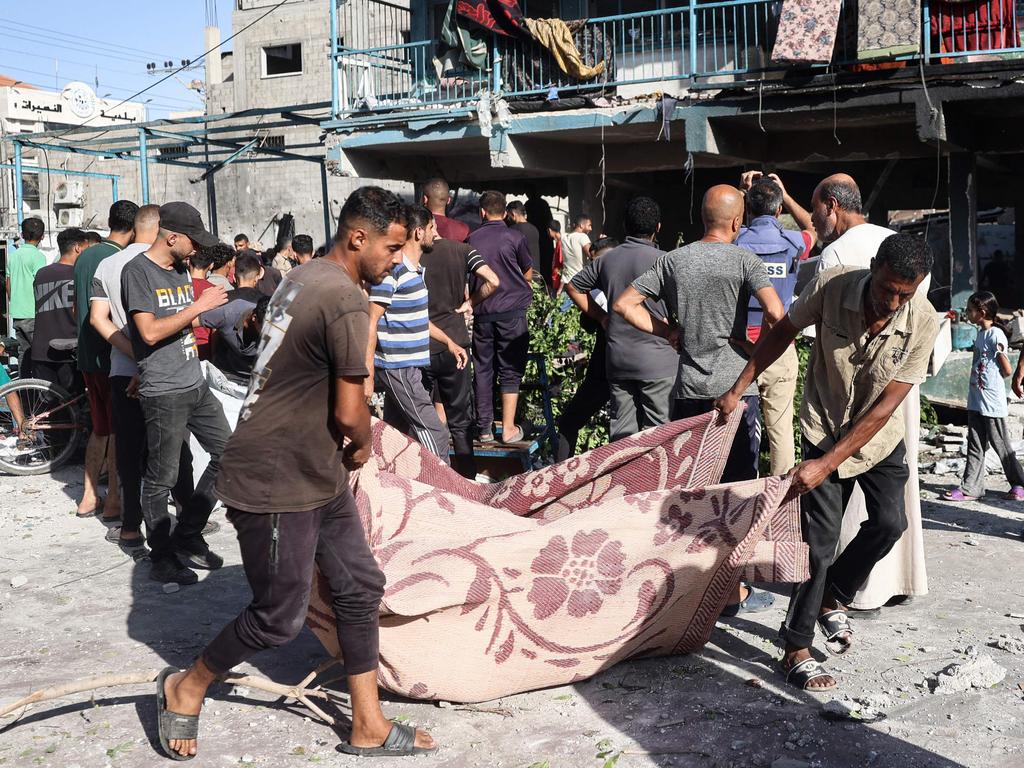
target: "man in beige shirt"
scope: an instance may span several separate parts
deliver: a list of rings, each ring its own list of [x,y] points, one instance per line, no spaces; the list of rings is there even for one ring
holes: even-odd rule
[[[801,495],[802,534],[810,550],[810,579],[794,588],[787,616],[780,633],[786,644],[782,665],[788,681],[801,688],[817,691],[835,687],[836,682],[809,653],[817,621],[831,650],[841,654],[852,646],[852,630],[844,607],[907,527],[903,501],[908,475],[901,404],[914,385],[924,381],[938,327],[935,310],[915,292],[932,267],[932,256],[923,238],[897,234],[882,242],[869,270],[841,267],[822,272],[793,304],[788,314],[766,336],[732,388],[715,403],[721,413],[730,414],[753,379],[779,357],[803,327],[816,326],[818,340],[808,366],[801,415],[804,461],[792,470],[790,495]],[[856,481],[863,490],[869,519],[840,556],[836,556],[844,508]]]

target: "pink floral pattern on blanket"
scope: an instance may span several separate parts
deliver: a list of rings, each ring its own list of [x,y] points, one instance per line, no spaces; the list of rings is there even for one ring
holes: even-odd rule
[[[356,497],[368,538],[388,580],[381,612],[381,685],[401,695],[457,701],[480,701],[515,692],[580,680],[629,657],[693,651],[705,643],[728,596],[770,528],[788,544],[800,539],[793,513],[779,514],[789,481],[779,478],[687,489],[685,480],[719,473],[736,426],[736,417],[720,426],[712,415],[664,426],[580,457],[575,475],[563,464],[488,487],[468,483],[391,429],[375,424],[375,460],[355,478]],[[339,653],[328,593],[318,578],[307,621],[329,652]],[[460,660],[456,668],[447,663],[454,651]],[[581,493],[571,505],[564,498]],[[806,568],[806,551],[797,554]],[[545,486],[544,496],[532,491]]]
[[[832,59],[837,33],[842,0],[784,0],[779,18],[779,25],[771,57],[772,61],[800,63],[829,63]]]

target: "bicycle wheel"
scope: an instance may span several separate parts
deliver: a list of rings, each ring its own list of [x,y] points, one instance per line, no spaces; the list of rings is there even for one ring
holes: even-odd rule
[[[83,395],[73,396],[59,387],[41,379],[14,380],[0,389],[0,471],[16,475],[31,475],[47,473],[66,463],[75,452],[85,432],[82,414]]]

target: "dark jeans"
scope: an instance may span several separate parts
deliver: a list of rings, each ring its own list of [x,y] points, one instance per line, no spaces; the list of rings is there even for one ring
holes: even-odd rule
[[[127,388],[132,378],[125,376],[115,376],[110,378],[113,429],[115,437],[115,454],[122,499],[122,529],[126,532],[140,532],[143,520],[141,497],[142,478],[146,464],[146,432],[145,421],[139,399],[127,397]],[[179,461],[178,479],[170,494],[183,509],[193,496],[194,488],[192,473],[192,456],[187,439],[182,443]]]
[[[35,321],[34,318],[13,320],[14,335],[18,343],[19,378],[26,379],[32,377],[32,361],[31,350]]]
[[[757,478],[759,471],[759,457],[761,433],[761,421],[760,401],[757,394],[741,398],[746,405],[742,423],[738,430],[722,475],[722,482],[737,482]],[[676,399],[673,404],[672,419],[676,420],[693,417],[713,410],[713,400],[695,399]]]
[[[529,336],[525,309],[521,315],[493,320],[479,318],[474,321],[473,342],[473,354],[477,429],[482,433],[492,432],[494,416],[493,392],[496,375],[501,393],[518,393],[525,370],[528,354]]]
[[[458,370],[456,357],[446,350],[430,354],[430,366],[423,369],[423,383],[426,390],[433,396],[436,387],[437,398],[443,404],[454,453],[453,467],[463,476],[472,479],[476,477],[476,465],[473,450],[473,441],[470,433],[473,419],[472,386],[472,373],[469,364]]]
[[[902,441],[891,454],[867,471],[855,477],[841,479],[834,472],[819,486],[800,498],[802,536],[809,548],[810,578],[794,587],[786,619],[779,634],[786,641],[802,648],[810,647],[813,641],[816,622],[827,588],[841,603],[848,603],[865,582],[875,564],[889,552],[907,527],[904,503],[904,491],[909,476],[905,446]],[[856,483],[863,491],[868,519],[840,555],[836,556],[844,513]],[[822,456],[825,451],[803,441],[803,460],[812,460]]]
[[[233,622],[227,625],[202,653],[202,659],[215,672],[221,675],[261,650],[280,646],[298,635],[306,618],[315,563],[329,586],[339,642],[348,676],[376,670],[379,656],[379,604],[384,592],[385,579],[367,543],[354,498],[348,489],[324,506],[310,511],[264,514],[229,509],[226,516],[236,529],[244,570],[252,592],[252,601]]]
[[[147,462],[142,484],[142,509],[148,530],[152,561],[173,556],[174,547],[180,547],[203,555],[207,549],[201,533],[216,502],[213,490],[222,455],[230,430],[221,406],[204,382],[198,387],[185,392],[139,398],[146,424]],[[210,456],[210,461],[191,497],[180,513],[172,542],[170,534],[170,517],[167,507],[167,496],[178,480],[182,444],[190,432]]]
[[[576,454],[578,433],[608,402],[610,397],[609,383],[606,376],[606,338],[603,332],[597,335],[594,350],[590,358],[584,378],[558,420],[558,444],[556,461],[562,461]]]

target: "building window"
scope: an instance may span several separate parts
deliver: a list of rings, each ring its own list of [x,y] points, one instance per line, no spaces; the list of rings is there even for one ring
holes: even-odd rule
[[[266,136],[262,144],[262,146],[269,148],[282,149],[285,147],[285,136],[282,134],[272,134]]]
[[[299,74],[303,73],[302,54],[302,43],[292,43],[288,44],[263,47],[263,77],[273,77]]]

